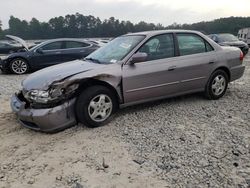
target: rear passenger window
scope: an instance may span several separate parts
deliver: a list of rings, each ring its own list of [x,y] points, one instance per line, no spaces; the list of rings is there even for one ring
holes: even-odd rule
[[[60,41],[56,42],[54,42],[47,44],[40,48],[43,50],[55,50],[62,49],[62,42]]]
[[[181,56],[186,55],[188,55],[202,53],[210,51],[214,50],[213,49],[211,46],[211,45],[204,41],[204,39],[197,35],[193,34],[177,34],[177,37],[179,46],[180,54]]]
[[[66,47],[67,49],[72,48],[80,48],[89,46],[91,45],[83,42],[71,41],[66,41]]]
[[[148,54],[148,58],[147,61],[148,61],[167,58],[172,57],[175,55],[174,52],[174,44],[173,35],[171,34],[162,34],[164,35],[160,35],[153,37],[146,42],[139,50],[139,52],[143,52]]]
[[[206,51],[209,52],[214,50],[212,46],[207,42],[205,42],[206,47]]]

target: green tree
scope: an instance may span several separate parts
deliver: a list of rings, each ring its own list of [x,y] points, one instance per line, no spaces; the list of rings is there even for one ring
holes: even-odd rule
[[[0,19],[0,39],[2,39],[4,35],[3,33],[2,26],[2,21]]]
[[[41,22],[35,18],[33,18],[28,22],[25,20],[21,20],[13,16],[10,17],[9,22],[9,29],[2,31],[0,21],[0,37],[5,34],[9,34],[16,35],[25,39],[44,39],[66,37],[114,37],[130,32],[135,32],[151,30],[174,29],[188,29],[201,31],[206,34],[227,32],[228,33],[237,34],[238,30],[245,27],[250,27],[250,17],[236,17],[222,18],[207,22],[200,22],[192,24],[182,24],[174,23],[166,27],[165,27],[159,23],[158,24],[148,23],[142,21],[138,23],[134,24],[129,21],[125,21],[114,18],[116,17],[111,17],[102,21],[99,17],[95,17],[91,15],[86,16],[79,13],[69,15],[56,17],[52,18],[47,22]]]
[[[28,22],[24,20],[19,20],[21,19],[16,18],[13,16],[11,16],[9,20],[9,28],[8,33],[14,35],[21,37],[25,39],[28,39],[29,37],[28,29],[29,25],[28,27]]]
[[[32,18],[32,19],[29,24],[28,31],[29,39],[34,39],[41,38],[42,36],[42,31],[41,24],[36,18]]]
[[[49,24],[52,30],[51,38],[52,36],[52,38],[65,37],[66,31],[65,33],[66,24],[64,18],[65,17],[59,16],[61,17],[56,17],[49,20]]]

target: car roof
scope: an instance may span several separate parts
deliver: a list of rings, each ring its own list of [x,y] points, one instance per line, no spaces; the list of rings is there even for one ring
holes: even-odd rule
[[[190,33],[201,34],[201,32],[192,30],[154,30],[152,31],[147,31],[132,33],[125,34],[124,36],[139,35],[153,36],[156,35],[168,33]]]
[[[88,41],[84,39],[74,38],[59,38],[55,39],[50,39],[46,41],[43,42],[50,42],[65,41],[71,41],[84,42],[88,42]]]
[[[86,39],[71,38],[58,38],[56,39],[50,39],[42,42],[38,44],[37,45],[36,47],[48,44],[54,42],[67,41],[71,41],[82,42],[86,43],[90,45],[94,45],[94,43],[90,41],[84,40]]]

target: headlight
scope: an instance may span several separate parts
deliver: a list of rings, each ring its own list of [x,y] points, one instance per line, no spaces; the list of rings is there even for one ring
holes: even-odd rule
[[[42,103],[44,104],[56,101],[60,99],[70,95],[73,94],[78,87],[80,85],[76,84],[73,84],[64,89],[65,88],[61,88],[58,84],[56,87],[51,87],[50,89],[46,91],[40,90],[33,90],[29,91],[24,94],[24,97],[31,102],[38,103]]]
[[[31,102],[42,103],[46,103],[50,100],[49,91],[48,91],[32,90],[30,91],[25,93],[24,97]]]

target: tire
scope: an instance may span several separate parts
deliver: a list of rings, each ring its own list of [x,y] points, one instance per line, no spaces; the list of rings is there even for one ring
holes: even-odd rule
[[[9,67],[11,72],[15,74],[20,74],[18,75],[24,74],[28,72],[29,72],[29,65],[26,60],[25,60],[21,58],[16,58],[14,59],[10,62],[10,63]]]
[[[112,91],[107,88],[103,86],[92,86],[84,90],[79,96],[76,102],[76,117],[78,121],[79,122],[87,126],[92,128],[99,127],[106,124],[111,118],[113,113],[117,110],[117,106],[118,106],[116,97]]]
[[[228,86],[229,80],[229,75],[223,70],[219,69],[215,71],[211,74],[211,75],[206,85],[205,91],[205,95],[208,99],[212,100],[216,100],[222,97],[226,92]]]

